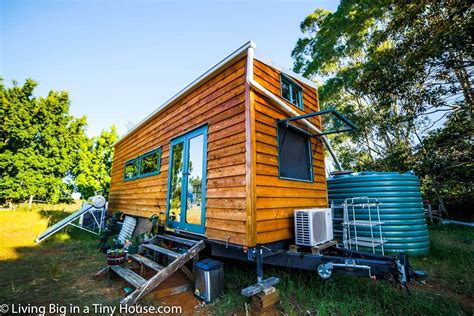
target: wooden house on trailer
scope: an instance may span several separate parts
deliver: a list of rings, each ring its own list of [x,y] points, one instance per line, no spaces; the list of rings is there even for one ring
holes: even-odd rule
[[[249,247],[293,238],[293,213],[295,209],[319,208],[328,206],[323,148],[324,137],[311,137],[322,129],[321,118],[312,114],[320,110],[317,89],[313,83],[291,72],[282,70],[254,56],[255,43],[248,42],[209,70],[157,109],[131,130],[116,143],[109,200],[109,211],[119,210],[132,216],[143,217],[161,213],[167,227],[177,232],[193,234],[202,238]],[[286,119],[306,114],[310,115],[290,122]]]

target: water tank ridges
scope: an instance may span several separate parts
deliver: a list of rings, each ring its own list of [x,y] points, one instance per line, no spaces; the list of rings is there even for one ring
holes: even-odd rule
[[[382,172],[362,172],[358,173],[342,174],[333,176],[328,179],[328,198],[337,205],[342,204],[345,199],[355,197],[362,197],[377,198],[381,203],[379,208],[381,220],[385,224],[381,225],[383,236],[388,241],[384,246],[386,252],[404,252],[413,255],[418,255],[427,253],[429,249],[429,235],[424,215],[423,204],[418,177],[412,173]],[[342,209],[334,209],[334,230],[341,230],[341,223],[342,215]],[[368,220],[369,214],[366,208],[356,208],[356,220]],[[357,227],[358,236],[370,237],[370,228],[364,227]],[[371,213],[373,221],[377,214],[374,207]]]

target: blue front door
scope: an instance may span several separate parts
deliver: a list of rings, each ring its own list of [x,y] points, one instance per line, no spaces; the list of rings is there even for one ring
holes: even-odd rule
[[[170,149],[168,179],[166,221],[168,227],[201,234],[205,233],[205,204],[207,160],[207,133],[208,127],[206,125],[174,139],[170,143]]]

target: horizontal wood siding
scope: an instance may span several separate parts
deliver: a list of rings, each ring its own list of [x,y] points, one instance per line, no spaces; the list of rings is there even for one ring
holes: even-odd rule
[[[168,177],[170,140],[204,124],[208,124],[208,152],[206,206],[206,237],[238,244],[245,244],[246,198],[245,115],[245,94],[244,89],[245,57],[228,66],[206,82],[161,112],[116,145],[113,165],[109,204],[109,211],[119,210],[130,215],[148,217],[153,214],[166,213],[167,175]],[[123,181],[124,162],[160,146],[162,150],[160,174],[128,181]]]
[[[314,138],[312,140],[313,152],[316,145],[316,152],[313,157],[314,182],[312,183],[280,179],[278,173],[277,138],[276,119],[281,119],[289,117],[285,113],[260,94],[255,93],[255,118],[256,156],[256,217],[257,243],[266,243],[293,237],[293,210],[300,208],[327,207],[327,195],[323,151],[322,144]],[[255,59],[254,68],[255,80],[275,95],[280,97],[280,72],[273,68]],[[318,111],[317,90],[296,80],[295,81],[303,87],[303,99],[304,111],[284,101],[300,114]],[[319,128],[321,128],[321,119],[311,117],[310,121]],[[308,129],[301,125],[302,129]]]

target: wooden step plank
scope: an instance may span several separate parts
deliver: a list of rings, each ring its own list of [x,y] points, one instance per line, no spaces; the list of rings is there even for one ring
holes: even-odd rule
[[[186,252],[173,261],[167,266],[163,269],[159,271],[156,275],[149,279],[148,281],[126,297],[121,301],[121,306],[128,305],[134,305],[147,294],[149,293],[158,286],[166,279],[180,268],[187,262],[197,255],[205,248],[205,243],[201,239],[196,245],[192,247]]]
[[[194,246],[198,241],[175,236],[169,235],[158,235],[158,238],[176,242],[179,243],[190,246]]]
[[[154,270],[158,272],[160,270],[165,268],[156,262],[150,259],[145,257],[138,254],[128,254],[128,258],[129,258],[135,261],[148,267],[149,268]]]
[[[180,254],[165,248],[152,244],[143,244],[142,246],[153,251],[161,253],[175,258],[176,258],[182,255]]]
[[[113,271],[119,276],[125,280],[130,284],[136,288],[140,288],[139,287],[147,282],[147,280],[142,277],[131,270],[122,266],[111,266],[108,268]]]

